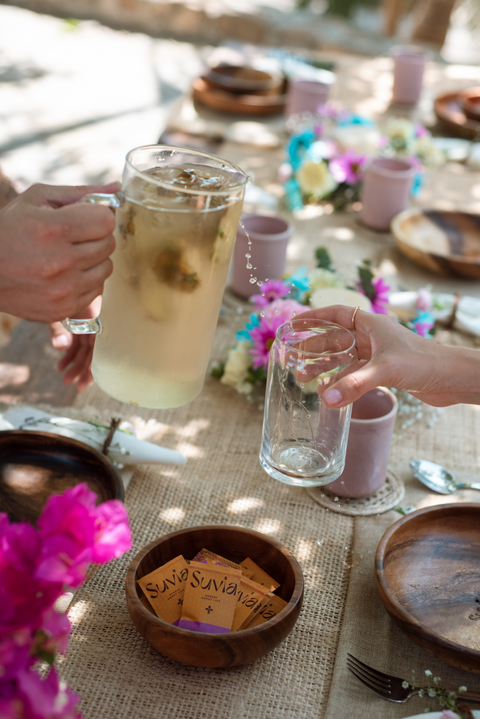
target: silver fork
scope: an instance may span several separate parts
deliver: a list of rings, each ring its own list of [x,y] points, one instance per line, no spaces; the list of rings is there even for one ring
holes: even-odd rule
[[[351,655],[347,653],[347,664],[348,668],[360,682],[384,699],[394,702],[403,703],[414,696],[419,695],[420,689],[415,689],[407,682],[403,679],[385,674],[365,664]],[[458,695],[461,700],[471,701],[480,703],[480,693],[465,691]],[[458,694],[457,690],[454,694]]]

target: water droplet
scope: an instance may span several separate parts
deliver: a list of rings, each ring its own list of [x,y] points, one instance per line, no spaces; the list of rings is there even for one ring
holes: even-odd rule
[[[251,258],[251,254],[250,253],[246,253],[245,256],[248,260],[249,259]]]
[[[304,387],[304,383],[299,383],[300,388],[303,389]]]
[[[251,277],[249,281],[251,285],[252,284],[255,284],[257,282],[257,278]]]
[[[262,310],[263,311],[259,311],[261,312],[259,313],[261,317],[264,317],[265,316],[265,312]]]
[[[248,269],[252,269],[252,264],[249,262],[247,262],[246,267]]]
[[[257,286],[260,287],[262,286],[263,282],[261,281],[257,281]],[[254,269],[256,269],[255,267]]]
[[[320,538],[318,541],[317,539],[317,544],[318,546],[322,546],[323,541]]]
[[[277,306],[275,309],[275,314],[278,315],[279,313],[279,309]]]
[[[334,497],[334,502],[338,502],[339,500],[339,498],[338,497]]]
[[[292,317],[293,319],[296,315],[296,312],[294,312],[296,311],[292,312]]]

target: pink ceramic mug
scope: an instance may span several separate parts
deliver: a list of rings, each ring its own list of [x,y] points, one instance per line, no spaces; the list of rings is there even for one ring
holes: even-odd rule
[[[419,101],[422,90],[424,69],[429,55],[421,48],[413,46],[394,46],[391,51],[394,63],[393,74],[393,81],[392,102],[401,104],[414,105]]]
[[[388,459],[398,405],[395,395],[388,388],[378,387],[365,394],[353,404],[344,470],[340,477],[324,487],[339,496],[354,498],[369,496],[377,491],[386,482]]]
[[[378,231],[388,231],[392,220],[396,215],[406,209],[415,173],[414,168],[406,161],[393,158],[377,157],[371,161],[366,169],[362,192],[362,209],[360,213],[360,221],[367,226]]]
[[[239,226],[233,253],[233,269],[231,286],[237,294],[245,298],[259,293],[259,287],[257,283],[270,279],[279,279],[285,270],[287,244],[291,236],[292,228],[291,224],[278,216],[273,216],[254,214],[243,215],[241,219],[245,229]],[[250,246],[246,232],[251,240]]]
[[[307,112],[315,114],[319,105],[325,104],[328,100],[330,89],[330,85],[314,80],[306,80],[298,78],[291,80],[289,88],[286,106],[286,116],[287,120],[291,115]]]

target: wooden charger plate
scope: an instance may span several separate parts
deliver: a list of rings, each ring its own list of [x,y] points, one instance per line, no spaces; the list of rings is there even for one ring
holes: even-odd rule
[[[97,494],[99,503],[109,499],[124,499],[124,488],[121,476],[111,462],[103,455],[79,441],[45,432],[18,430],[0,431],[0,511],[8,513],[12,521],[25,521],[35,524],[49,496],[62,493],[67,489],[85,481],[91,490]]]
[[[444,662],[480,675],[480,504],[474,503],[440,505],[419,510],[404,517],[387,530],[377,549],[375,571],[377,588],[382,602],[392,618],[411,640]]]
[[[399,213],[393,220],[391,228],[396,243],[400,251],[416,263],[438,274],[455,274],[473,278],[480,278],[480,215],[460,212],[412,209]]]
[[[480,132],[480,122],[470,118],[466,115],[462,106],[461,101],[462,93],[457,92],[438,95],[434,102],[434,109],[439,122],[455,134],[468,139],[475,139]]]
[[[211,87],[203,78],[198,78],[193,81],[192,86],[194,99],[216,110],[228,113],[255,116],[264,116],[276,114],[283,112],[286,102],[286,93],[270,95],[246,94],[237,94]]]

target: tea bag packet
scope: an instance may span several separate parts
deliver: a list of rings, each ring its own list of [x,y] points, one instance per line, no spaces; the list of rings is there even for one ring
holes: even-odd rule
[[[192,560],[189,566],[189,576],[186,584],[181,616],[178,626],[193,631],[211,633],[225,633],[231,631],[242,574],[240,569],[199,562]]]
[[[273,591],[281,585],[275,581],[252,560],[249,558],[244,559],[240,565],[242,569],[252,573],[250,578],[257,583],[268,588],[269,591]]]
[[[262,624],[277,615],[288,603],[284,600],[270,592],[269,591],[263,603],[256,607],[254,609],[249,622],[242,628],[248,629]]]
[[[230,567],[241,570],[243,576],[250,578],[252,573],[253,572],[241,568],[240,565],[217,554],[207,549],[203,548],[194,558],[193,561],[195,561],[212,564],[216,564],[222,566]]]
[[[238,593],[237,599],[237,603],[233,620],[232,631],[237,631],[243,628],[243,625],[247,624],[251,617],[255,608],[262,603],[263,600],[269,592],[267,588],[247,578],[242,575],[241,582]]]
[[[189,568],[183,556],[180,555],[137,581],[144,593],[155,613],[159,618],[171,624],[177,625],[181,615],[185,587],[189,572]]]

